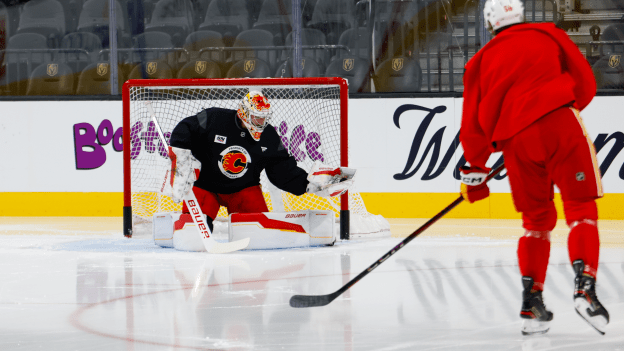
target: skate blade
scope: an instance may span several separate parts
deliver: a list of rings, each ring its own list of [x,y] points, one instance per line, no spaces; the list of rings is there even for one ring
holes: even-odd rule
[[[604,335],[606,326],[608,322],[605,317],[601,315],[595,316],[590,316],[587,311],[591,309],[590,303],[586,299],[582,298],[577,298],[574,302],[577,313],[595,329],[601,334]]]
[[[549,331],[550,325],[550,321],[539,321],[535,319],[524,319],[522,324],[521,331],[523,335],[530,335],[543,334]]]

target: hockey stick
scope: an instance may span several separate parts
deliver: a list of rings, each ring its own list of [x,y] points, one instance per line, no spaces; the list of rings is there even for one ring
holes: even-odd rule
[[[212,234],[209,226],[205,221],[203,212],[202,211],[192,189],[183,198],[188,208],[194,223],[195,224],[202,239],[202,241],[208,253],[228,253],[244,249],[249,245],[250,239],[249,238],[227,243],[220,243],[214,240],[211,236]],[[154,110],[149,101],[144,101],[146,107],[154,123],[160,139],[164,146],[168,146],[168,144],[157,120]]]
[[[359,281],[365,276],[407,244],[417,236],[423,232],[442,217],[458,205],[465,199],[461,195],[444,209],[407,237],[373,264],[335,292],[325,295],[295,295],[290,298],[290,306],[296,308],[301,308],[323,306],[327,305]],[[501,164],[488,175],[485,181],[487,182],[501,172],[504,168],[504,164]]]

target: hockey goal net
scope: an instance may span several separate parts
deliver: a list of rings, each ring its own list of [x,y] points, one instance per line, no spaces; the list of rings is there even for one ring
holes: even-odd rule
[[[240,101],[251,89],[262,91],[271,103],[273,115],[271,123],[276,129],[289,153],[296,158],[300,167],[309,171],[316,160],[332,166],[348,166],[348,131],[347,116],[348,88],[345,80],[341,78],[288,78],[284,79],[164,79],[130,80],[123,85],[124,200],[124,235],[130,237],[134,233],[150,232],[153,213],[181,211],[181,204],[176,204],[161,191],[165,174],[170,167],[165,145],[159,139],[155,125],[145,103],[149,102],[166,139],[170,137],[172,131],[179,121],[210,107],[237,109]],[[369,214],[359,193],[354,190],[334,198],[324,198],[311,194],[296,196],[278,189],[270,183],[263,171],[261,178],[261,185],[269,210],[282,212],[313,209],[334,211],[340,224],[340,238],[345,239],[351,237],[374,236],[389,234],[389,224],[382,216]],[[219,231],[219,219],[227,219],[227,210],[222,207],[215,222],[215,232]]]

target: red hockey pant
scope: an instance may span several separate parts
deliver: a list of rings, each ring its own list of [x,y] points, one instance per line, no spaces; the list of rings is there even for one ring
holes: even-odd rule
[[[503,153],[513,199],[516,210],[522,213],[523,225],[528,233],[519,240],[518,256],[521,275],[533,277],[537,287],[543,286],[547,268],[550,249],[549,235],[540,235],[535,232],[551,232],[556,225],[557,215],[553,201],[555,184],[559,188],[563,201],[565,215],[568,225],[585,220],[597,221],[598,217],[595,200],[603,195],[600,172],[592,141],[588,137],[577,110],[566,108],[560,108],[543,117],[507,141],[503,149]],[[572,226],[568,241],[568,249],[571,262],[580,258],[595,272],[598,266],[599,242],[597,226],[586,222]]]
[[[218,213],[220,206],[226,207],[229,213],[244,213],[269,212],[263,195],[260,186],[258,185],[246,188],[238,192],[230,194],[216,194],[197,187],[193,187],[193,191],[203,212],[214,221]],[[185,203],[183,205],[183,213],[189,213]]]

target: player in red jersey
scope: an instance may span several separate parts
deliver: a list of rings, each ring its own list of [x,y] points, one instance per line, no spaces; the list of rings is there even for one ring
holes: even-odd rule
[[[270,124],[272,107],[267,98],[259,91],[251,91],[242,98],[238,109],[209,108],[201,111],[180,121],[171,134],[169,154],[172,161],[171,196],[174,202],[179,203],[188,192],[192,188],[202,210],[208,217],[207,221],[211,231],[220,206],[226,207],[229,213],[269,212],[260,186],[260,174],[264,170],[269,180],[280,189],[296,195],[301,195],[307,192],[323,196],[338,196],[347,190],[353,183],[354,170],[343,167],[327,167],[317,162],[309,173],[297,166],[297,160],[288,153],[274,127]],[[182,213],[189,213],[185,203]],[[191,221],[190,216],[184,221]]]
[[[485,164],[492,152],[502,151],[505,161],[515,208],[522,216],[525,235],[520,238],[517,253],[524,288],[521,312],[523,334],[545,333],[554,315],[544,307],[542,296],[550,252],[550,234],[556,224],[557,215],[553,201],[554,184],[560,189],[567,223],[570,228],[568,243],[569,258],[576,275],[573,297],[576,311],[602,335],[609,320],[609,314],[596,297],[595,284],[599,258],[598,214],[595,199],[603,196],[600,171],[596,159],[594,146],[584,127],[579,113],[590,103],[596,92],[596,83],[590,66],[568,35],[551,23],[532,24],[524,23],[522,2],[518,0],[487,0],[484,7],[485,24],[494,36],[465,66],[463,113],[460,138],[468,165],[462,168],[462,194],[470,203],[489,197],[489,189],[483,180],[489,171]]]

